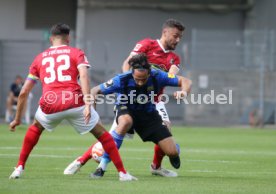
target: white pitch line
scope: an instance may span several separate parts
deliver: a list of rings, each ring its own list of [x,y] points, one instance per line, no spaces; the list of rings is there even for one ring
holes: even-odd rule
[[[253,174],[251,175],[260,174],[274,174],[272,175],[276,174],[276,171],[272,172],[274,171],[264,171],[266,172],[258,171],[242,171],[244,172],[240,171],[222,171],[210,170],[206,169],[208,170],[184,170],[187,172],[206,173],[222,173],[226,174],[224,173],[229,174]]]
[[[197,162],[204,163],[202,162],[209,163],[213,163],[211,162],[216,163],[236,163],[245,164],[253,163],[255,162],[239,161],[225,160],[201,160],[199,159],[195,160],[189,159],[184,160],[187,162]]]
[[[245,164],[254,163],[252,162],[236,161],[218,160],[194,160],[186,159],[185,162],[193,162],[216,163],[240,163]],[[75,158],[75,156],[73,154],[72,156],[68,155],[58,155],[40,154],[31,154],[30,157],[43,158]],[[149,157],[124,157],[124,159],[131,160],[151,160],[151,158]],[[0,157],[12,158],[20,156],[17,154],[0,154]],[[166,157],[165,160],[167,159]]]
[[[211,154],[215,154],[222,155],[220,154],[235,155],[259,155],[272,156],[276,156],[276,151],[255,151],[235,150],[225,150],[205,149],[192,149],[186,148],[188,149],[183,148],[182,147],[181,152],[188,154],[186,153],[196,153]],[[84,151],[88,148],[86,147],[37,147],[34,149],[39,150],[68,150],[79,150]],[[152,148],[126,148],[122,147],[121,150],[122,151],[135,152],[152,152]],[[1,148],[0,146],[0,150],[19,150],[22,148],[20,147],[8,147],[2,146]]]

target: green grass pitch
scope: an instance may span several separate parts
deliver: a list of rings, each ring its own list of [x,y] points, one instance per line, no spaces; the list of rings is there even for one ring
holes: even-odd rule
[[[22,141],[26,130],[26,126],[19,127],[15,133],[9,132],[7,125],[1,124],[0,129],[0,194],[69,194],[93,193],[98,194],[177,194],[195,194],[199,193],[206,194],[245,193],[276,194],[276,130],[270,129],[212,128],[178,127],[173,128],[174,137],[181,147],[181,168],[177,171],[180,177],[174,178],[167,178],[150,175],[149,168],[153,153],[153,143],[143,143],[136,134],[134,140],[125,140],[120,152],[125,165],[129,172],[140,179],[135,182],[120,182],[113,164],[110,165],[104,177],[98,180],[92,180],[87,176],[96,169],[97,164],[91,160],[84,166],[78,174],[71,176],[63,176],[63,169],[78,156],[82,154],[96,139],[90,134],[80,136],[70,126],[62,125],[51,133],[45,131],[36,147],[33,151],[28,161],[22,178],[17,180],[8,180],[9,176],[16,164]],[[164,167],[172,169],[166,157],[163,162]]]

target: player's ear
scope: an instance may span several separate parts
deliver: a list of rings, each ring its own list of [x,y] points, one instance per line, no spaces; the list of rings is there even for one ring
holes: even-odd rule
[[[69,44],[71,39],[69,35],[68,35],[64,38],[66,38],[66,42]]]

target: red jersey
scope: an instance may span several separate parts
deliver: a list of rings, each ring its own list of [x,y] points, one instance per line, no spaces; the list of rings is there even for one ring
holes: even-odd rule
[[[169,50],[165,50],[161,44],[159,40],[147,39],[145,39],[138,42],[132,52],[136,54],[141,53],[145,53],[147,56],[148,62],[153,65],[158,67],[162,70],[168,72],[170,68],[172,65],[176,65],[178,68],[180,64],[180,59],[178,55],[177,55],[173,52]]]
[[[29,76],[40,80],[42,84],[42,95],[39,104],[41,108],[44,113],[49,114],[63,111],[72,108],[78,107],[84,105],[83,97],[80,85],[78,83],[78,78],[79,74],[78,67],[83,66],[91,67],[90,66],[84,53],[82,50],[65,45],[61,45],[63,46],[51,47],[38,55],[34,60],[30,67],[29,72]]]
[[[144,53],[147,55],[148,62],[155,67],[162,70],[166,72],[168,72],[172,65],[176,65],[179,69],[180,63],[180,59],[178,55],[173,52],[169,50],[165,50],[159,40],[147,39],[142,40],[137,43],[135,47],[131,53],[135,54]],[[155,102],[159,101],[158,97],[162,94],[164,90],[160,90],[162,91],[155,98]]]

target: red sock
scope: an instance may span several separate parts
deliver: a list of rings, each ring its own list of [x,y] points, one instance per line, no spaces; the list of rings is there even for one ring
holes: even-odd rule
[[[89,147],[87,151],[77,160],[80,161],[83,166],[88,160],[92,158],[91,151],[92,151],[92,147],[96,144],[93,144],[93,145]]]
[[[39,128],[34,125],[30,125],[25,135],[21,150],[18,163],[17,166],[22,165],[24,169],[25,165],[25,164],[33,148],[37,143],[42,132]]]
[[[155,169],[159,169],[157,168],[161,167],[162,159],[164,158],[165,154],[160,147],[156,144],[155,143],[154,151],[153,166]]]
[[[115,143],[111,135],[107,132],[104,133],[104,134],[100,136],[98,140],[102,143],[102,145],[106,153],[107,153],[119,172],[127,173],[124,167],[119,153]]]

